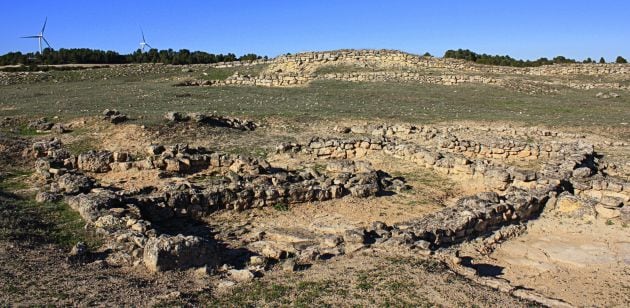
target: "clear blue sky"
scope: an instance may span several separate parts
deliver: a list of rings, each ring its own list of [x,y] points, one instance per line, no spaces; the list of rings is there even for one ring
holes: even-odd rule
[[[18,50],[23,52],[36,51],[36,40],[18,39],[19,36],[38,34],[46,15],[49,19],[45,35],[54,48],[90,48],[111,50],[126,53],[137,49],[140,38],[140,24],[144,29],[147,40],[153,47],[198,50],[219,53],[233,52],[239,55],[250,52],[272,56],[289,52],[346,48],[379,48],[398,49],[415,53],[429,52],[440,56],[448,49],[467,48],[477,52],[496,54],[508,54],[514,57],[528,59],[561,55],[577,59],[606,57],[610,61],[619,54],[630,59],[630,1],[623,0],[579,1],[548,0],[494,1],[485,0],[469,1],[411,1],[330,0],[308,1],[293,0],[247,1],[208,1],[196,0],[180,1],[108,0],[102,1],[31,0],[27,1],[5,1],[0,12],[0,54]]]

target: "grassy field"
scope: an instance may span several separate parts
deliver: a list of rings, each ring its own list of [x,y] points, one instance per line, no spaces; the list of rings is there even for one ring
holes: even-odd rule
[[[66,248],[70,248],[79,241],[87,242],[92,247],[98,247],[100,243],[97,237],[84,229],[85,222],[81,218],[77,212],[69,208],[66,204],[59,202],[35,203],[33,193],[21,191],[27,187],[23,179],[30,174],[17,170],[0,173],[0,241],[11,241],[18,242],[23,245],[30,245],[50,243],[58,244]]]
[[[173,87],[175,73],[169,72],[168,78],[161,74],[153,74],[117,77],[107,79],[64,82],[41,82],[24,85],[1,86],[0,95],[0,116],[57,116],[62,119],[97,115],[106,108],[116,108],[146,124],[153,123],[167,111],[216,112],[222,114],[260,119],[270,116],[285,117],[299,121],[353,119],[404,121],[419,123],[430,123],[454,120],[507,121],[525,124],[585,127],[595,126],[625,129],[630,121],[630,94],[623,91],[617,91],[622,95],[618,98],[600,99],[594,96],[600,90],[584,90],[562,89],[557,94],[531,95],[493,86],[479,85],[442,86],[406,83],[356,83],[329,81],[316,82],[307,87],[293,88],[231,87]],[[219,79],[233,73],[233,69],[212,69],[206,78]],[[192,73],[179,73],[184,76],[203,74],[201,69]],[[78,72],[55,72],[59,74]]]

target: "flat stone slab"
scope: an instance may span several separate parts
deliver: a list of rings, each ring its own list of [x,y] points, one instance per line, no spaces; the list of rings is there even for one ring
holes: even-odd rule
[[[630,264],[630,242],[618,242],[610,247],[605,242],[586,242],[577,238],[571,237],[569,238],[551,235],[544,238],[540,237],[535,237],[529,238],[525,241],[518,240],[506,243],[497,251],[505,261],[513,265],[527,266],[541,272],[554,269],[557,266],[565,266],[585,268],[590,266],[613,265],[621,263]]]

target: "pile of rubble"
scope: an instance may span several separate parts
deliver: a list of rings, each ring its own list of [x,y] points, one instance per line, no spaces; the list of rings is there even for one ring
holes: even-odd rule
[[[186,122],[193,121],[200,125],[207,125],[217,127],[224,127],[247,131],[254,131],[258,125],[254,122],[237,118],[214,115],[207,115],[200,113],[194,113],[184,114],[177,112],[169,112],[163,117],[170,122]]]
[[[40,118],[35,120],[28,123],[26,128],[32,129],[38,132],[50,132],[60,134],[68,132],[68,130],[63,124],[50,122],[47,118]]]

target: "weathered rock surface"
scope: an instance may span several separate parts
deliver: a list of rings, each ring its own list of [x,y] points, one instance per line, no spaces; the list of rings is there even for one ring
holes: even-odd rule
[[[93,181],[88,177],[81,174],[77,174],[67,173],[62,175],[58,178],[57,183],[58,189],[62,192],[66,194],[73,195],[75,194],[89,192],[93,185]]]
[[[143,261],[149,271],[156,272],[180,269],[184,269],[192,267],[198,267],[206,265],[216,265],[218,261],[216,250],[208,241],[196,236],[189,236],[179,235],[175,236],[161,235],[158,237],[149,239],[144,248]]]
[[[112,192],[105,190],[94,190],[88,193],[84,193],[66,198],[66,201],[71,208],[78,212],[85,221],[93,223],[101,216],[108,212],[107,210],[121,204],[121,199]]]
[[[77,163],[79,169],[83,171],[101,173],[106,172],[111,170],[110,164],[114,161],[112,152],[106,151],[91,151],[86,153],[80,154],[79,153]]]

